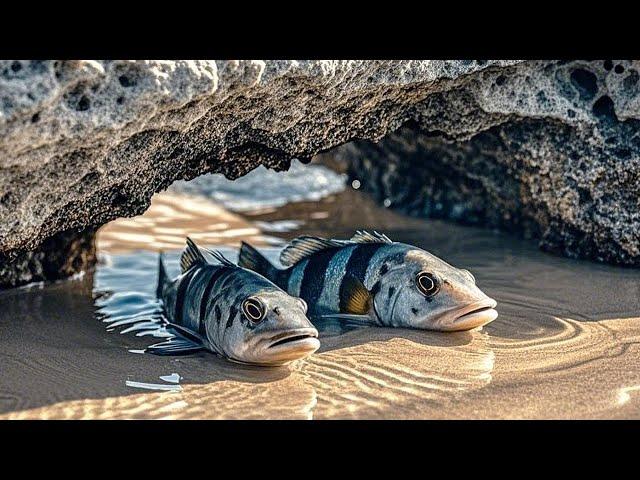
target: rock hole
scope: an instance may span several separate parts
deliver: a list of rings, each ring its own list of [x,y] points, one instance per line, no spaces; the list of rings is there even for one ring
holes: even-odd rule
[[[80,183],[84,184],[87,183],[93,183],[97,182],[100,177],[99,173],[95,171],[91,171],[82,177],[82,179]]]
[[[122,105],[124,102],[124,98],[125,97],[121,96],[117,98],[116,101],[117,104]]]
[[[7,192],[9,193],[6,193],[0,197],[0,205],[6,206],[10,205],[12,199],[11,197],[11,193]]]
[[[612,60],[605,60],[604,63],[604,67],[606,71],[610,71],[613,67],[613,63]]]
[[[616,72],[614,73],[620,74],[624,72],[624,66],[620,64],[619,64],[617,66],[616,64],[614,71]]]
[[[76,110],[81,111],[85,111],[89,109],[90,107],[90,102],[89,98],[85,95],[83,95],[78,102]]]
[[[640,76],[637,71],[632,69],[627,76],[623,81],[623,87],[627,90],[631,90],[638,82],[640,78]]]
[[[598,89],[597,84],[597,79],[596,75],[589,71],[584,69],[579,68],[572,71],[570,78],[571,82],[583,99],[589,100],[593,98],[597,92]]]
[[[63,61],[55,61],[53,64],[54,73],[55,77],[57,80],[61,80],[63,76],[63,71],[65,67],[65,62]]]
[[[39,113],[35,113],[31,118],[31,123],[36,123],[38,122],[40,118],[40,114]]]
[[[133,79],[126,75],[120,75],[118,78],[119,82],[122,86],[126,88],[130,87],[135,86],[136,82],[135,79]]]
[[[110,202],[113,207],[117,207],[125,205],[127,202],[127,197],[120,190],[114,189],[111,193],[110,200],[112,201]]]
[[[91,102],[89,98],[86,94],[87,89],[87,85],[83,83],[79,84],[69,92],[65,94],[65,102],[69,108],[78,111],[85,111],[89,109],[91,105]]]
[[[505,83],[506,79],[507,78],[503,75],[501,75],[497,77],[495,82],[497,86],[501,86]]]
[[[590,191],[583,187],[579,186],[576,188],[579,198],[579,203],[584,204],[592,201],[592,196]]]
[[[137,66],[128,62],[120,63],[114,66],[114,70],[113,71],[120,85],[125,88],[130,88],[134,87],[140,83],[143,78],[144,73],[140,71]]]
[[[609,96],[603,95],[593,104],[592,111],[595,116],[601,119],[605,119],[613,121],[617,121],[613,102]]]
[[[22,65],[21,62],[17,61],[13,61],[11,65],[11,70],[14,72],[18,72],[22,69]]]

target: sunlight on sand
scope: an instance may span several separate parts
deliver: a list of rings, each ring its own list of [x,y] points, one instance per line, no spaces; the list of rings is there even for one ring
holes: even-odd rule
[[[294,419],[335,418],[570,418],[612,417],[618,407],[634,405],[629,416],[637,416],[640,385],[640,373],[627,375],[628,380],[638,382],[635,386],[619,388],[613,402],[608,384],[619,380],[611,376],[608,383],[593,372],[601,361],[609,362],[609,366],[639,372],[640,360],[633,365],[606,341],[613,335],[625,346],[638,341],[636,325],[640,318],[581,323],[566,319],[556,319],[561,329],[535,341],[524,340],[510,341],[480,331],[449,334],[400,330],[392,333],[384,329],[361,329],[325,339],[320,353],[308,359],[284,368],[280,378],[262,382],[254,381],[263,373],[256,368],[244,378],[242,372],[231,373],[228,366],[218,380],[205,384],[182,382],[181,391],[141,393],[102,399],[74,400],[0,416],[5,419],[36,418],[288,418]],[[214,360],[211,366],[214,370],[219,364]],[[188,359],[182,371],[188,372]]]
[[[82,379],[95,389],[74,396],[61,387],[40,403],[28,404],[15,394],[15,409],[0,418],[172,419],[281,418],[294,419],[371,418],[640,418],[640,319],[637,315],[640,278],[631,270],[618,271],[609,267],[568,261],[504,243],[503,251],[490,234],[437,224],[439,229],[418,230],[417,238],[455,256],[464,265],[477,260],[478,245],[483,249],[481,281],[498,301],[499,318],[482,330],[450,333],[380,328],[359,328],[336,335],[321,334],[322,347],[316,355],[280,369],[241,368],[207,353],[174,359],[130,352],[141,352],[141,344],[128,339],[135,333],[124,333],[133,313],[148,315],[154,300],[158,249],[182,250],[186,234],[203,245],[226,247],[242,240],[264,246],[283,242],[263,233],[300,226],[288,210],[269,224],[233,214],[206,200],[158,193],[144,216],[112,222],[99,231],[98,244],[103,264],[94,279],[79,280],[86,293],[69,283],[30,292],[31,312],[24,313],[22,296],[5,298],[16,340],[6,344],[18,348],[45,349],[42,338],[57,339],[47,363],[32,366],[46,381],[53,374],[54,384]],[[120,334],[113,323],[108,335],[102,322],[96,321],[94,308],[122,324]],[[77,337],[55,337],[53,317]],[[181,380],[172,384],[158,384],[158,368],[173,373],[159,378]],[[6,367],[21,373],[23,366],[10,363],[17,353],[8,352]],[[340,214],[352,215],[337,201],[331,219]],[[398,222],[385,210],[374,221]],[[111,291],[104,299],[94,300],[91,291]],[[177,267],[177,251],[167,259],[169,266]],[[110,369],[102,369],[103,358],[111,358]],[[70,311],[78,316],[75,322],[68,318]],[[588,284],[579,280],[592,273]],[[84,349],[75,349],[79,341],[86,344]],[[333,208],[328,200],[321,208]]]
[[[124,218],[111,222],[100,229],[97,246],[99,250],[117,253],[139,249],[158,251],[163,250],[180,249],[184,247],[185,237],[189,236],[197,242],[208,245],[236,244],[243,240],[262,245],[269,243],[258,228],[242,218],[205,199],[162,193],[154,195],[150,208],[141,216],[130,219]]]

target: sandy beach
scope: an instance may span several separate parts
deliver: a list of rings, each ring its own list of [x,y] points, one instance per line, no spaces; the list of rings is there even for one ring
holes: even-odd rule
[[[317,202],[302,202],[260,212],[235,214],[204,200],[169,194],[158,195],[144,216],[112,222],[100,232],[98,246],[102,262],[95,271],[68,281],[1,292],[0,315],[0,418],[282,418],[305,419],[369,418],[640,418],[640,272],[557,257],[538,251],[534,244],[502,234],[440,222],[410,219],[378,207],[361,194],[349,190]],[[125,315],[137,301],[143,311],[155,286],[158,249],[176,257],[185,235],[200,232],[199,243],[229,248],[244,239],[277,253],[278,237],[292,238],[299,230],[268,232],[270,225],[282,226],[283,220],[304,223],[305,232],[343,237],[355,228],[378,228],[398,240],[413,243],[473,272],[484,291],[498,301],[499,318],[480,331],[441,333],[401,329],[361,328],[348,331],[321,330],[322,347],[315,356],[286,367],[266,369],[235,365],[206,353],[180,357],[162,357],[138,353],[155,339],[106,328],[105,316]],[[345,225],[357,210],[358,225]]]

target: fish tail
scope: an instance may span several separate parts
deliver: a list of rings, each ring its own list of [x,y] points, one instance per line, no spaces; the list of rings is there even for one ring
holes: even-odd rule
[[[278,277],[280,270],[273,265],[267,258],[250,245],[244,242],[242,242],[239,254],[238,266],[252,270],[262,275],[271,281],[275,281]]]
[[[156,294],[158,298],[162,298],[164,286],[167,283],[168,279],[163,259],[163,254],[164,253],[160,252],[159,259],[159,264],[158,283],[157,287]]]

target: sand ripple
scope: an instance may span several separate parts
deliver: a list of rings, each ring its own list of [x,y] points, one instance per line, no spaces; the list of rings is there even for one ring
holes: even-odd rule
[[[144,393],[103,399],[91,399],[63,402],[40,408],[11,413],[1,416],[2,419],[194,419],[262,419],[273,418],[310,419],[316,403],[316,394],[312,387],[304,384],[295,378],[264,387],[258,384],[231,382],[219,382],[203,385],[186,385],[181,392]]]
[[[96,275],[41,288],[0,292],[0,418],[296,418],[640,418],[640,271],[574,261],[546,255],[528,243],[480,230],[436,222],[402,223],[388,211],[381,212],[356,201],[323,200],[322,207],[341,229],[367,211],[375,213],[375,224],[397,225],[397,231],[385,230],[392,238],[422,246],[453,263],[473,271],[484,291],[498,301],[499,318],[480,331],[443,334],[397,329],[363,328],[346,331],[321,330],[322,348],[315,356],[286,368],[270,369],[243,368],[205,353],[176,358],[134,353],[159,340],[146,336],[156,330],[159,312],[154,293],[159,249],[168,249],[167,264],[171,271],[177,270],[177,249],[182,247],[185,235],[199,232],[201,244],[233,246],[240,238],[263,245],[271,241],[259,231],[261,220],[281,221],[301,218],[285,208],[272,217],[257,216],[254,222],[218,209],[203,200],[184,201],[161,194],[143,217],[115,222],[100,231],[101,263]],[[152,385],[174,373],[181,377],[179,392],[139,390],[136,385]],[[276,249],[266,251],[274,259]],[[311,223],[311,213],[302,219]]]

